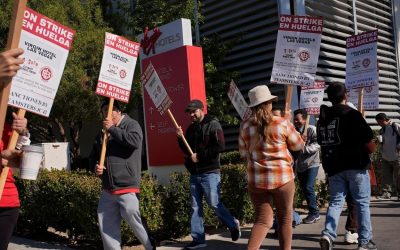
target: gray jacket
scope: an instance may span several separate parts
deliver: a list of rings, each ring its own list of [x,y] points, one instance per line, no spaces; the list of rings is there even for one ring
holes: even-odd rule
[[[312,167],[319,167],[320,163],[320,146],[317,142],[317,138],[316,127],[310,124],[307,130],[307,140],[305,146],[302,151],[298,154],[298,157],[295,163],[296,171],[300,173],[303,172]],[[304,127],[301,129],[304,130]]]
[[[141,166],[141,158],[143,134],[139,123],[125,114],[118,126],[112,126],[109,130],[110,135],[107,146],[105,164],[106,169],[104,171],[102,177],[102,188],[108,190],[114,191],[122,189],[133,188],[140,188]],[[99,159],[101,147],[101,133],[97,138],[91,154],[92,165],[94,166]]]

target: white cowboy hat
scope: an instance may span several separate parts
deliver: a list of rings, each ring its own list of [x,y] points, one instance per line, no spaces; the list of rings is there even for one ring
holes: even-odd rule
[[[271,93],[269,89],[266,85],[261,85],[255,87],[250,90],[249,89],[248,95],[250,102],[249,107],[254,107],[262,103],[269,101],[273,101],[278,99],[278,97],[273,95],[271,95]]]

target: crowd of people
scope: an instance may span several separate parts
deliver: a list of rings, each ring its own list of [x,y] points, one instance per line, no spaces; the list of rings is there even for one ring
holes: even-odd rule
[[[320,245],[322,250],[332,249],[337,236],[338,221],[345,199],[351,209],[346,226],[347,243],[358,243],[358,250],[378,249],[373,240],[369,205],[371,192],[368,170],[371,166],[369,154],[375,152],[376,144],[381,142],[384,191],[380,199],[388,199],[394,196],[400,197],[399,173],[400,125],[394,123],[383,113],[376,114],[376,121],[382,127],[376,140],[361,113],[347,105],[346,87],[340,83],[331,83],[325,91],[332,106],[322,105],[316,127],[308,124],[305,110],[296,110],[293,115],[287,110],[283,116],[281,109],[272,106],[277,97],[272,94],[266,85],[256,86],[248,92],[252,116],[241,123],[238,142],[240,155],[246,162],[249,195],[255,211],[255,220],[247,246],[248,250],[259,249],[273,223],[274,214],[277,218],[280,249],[289,250],[292,246],[292,230],[293,200],[295,192],[295,177],[297,177],[308,206],[308,214],[303,220],[304,224],[316,223],[320,218],[314,186],[321,163],[327,175],[330,199],[324,227],[321,234]],[[104,102],[100,108],[103,115],[103,130],[96,139],[91,156],[91,164],[102,181],[102,190],[97,210],[100,232],[104,249],[121,249],[121,221],[125,220],[146,250],[156,250],[156,242],[149,234],[139,210],[139,202],[141,167],[141,157],[143,134],[138,122],[123,112],[116,101],[112,109],[111,117],[107,117],[108,102]],[[222,223],[230,230],[232,241],[237,241],[241,236],[240,223],[223,204],[220,195],[220,153],[225,150],[224,134],[220,123],[216,118],[204,112],[204,102],[195,99],[190,101],[185,110],[192,122],[185,132],[179,126],[176,132],[177,142],[185,158],[185,166],[190,174],[191,222],[191,234],[193,241],[184,249],[197,249],[207,247],[204,228],[203,197]],[[20,146],[30,143],[26,120],[12,113],[12,124],[6,124],[0,145],[1,153],[1,166],[17,166],[21,155]],[[11,169],[8,174],[4,191],[0,203],[0,250],[6,249],[18,218],[20,203]],[[21,49],[14,49],[0,53],[0,82],[2,86],[10,82],[23,62]],[[12,129],[20,135],[17,150],[5,149]],[[102,138],[106,133],[107,137],[105,164],[99,165],[99,160]],[[184,139],[186,139],[193,153],[185,146]]]

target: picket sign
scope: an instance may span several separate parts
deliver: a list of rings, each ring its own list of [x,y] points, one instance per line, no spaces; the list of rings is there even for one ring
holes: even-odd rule
[[[169,108],[171,106],[172,102],[155,69],[151,62],[147,67],[145,71],[142,73],[141,78],[142,83],[154,105],[161,115],[162,115],[166,112],[170,118],[174,125],[176,129],[180,128],[173,115]],[[181,139],[183,140],[184,144],[191,155],[193,155],[193,152],[185,137],[182,135]]]
[[[27,0],[18,0],[14,2],[13,13],[11,21],[9,30],[10,30],[7,42],[6,50],[17,48],[19,43],[22,27],[22,23],[24,11],[26,7]],[[2,90],[0,98],[0,141],[2,137],[6,114],[7,113],[8,99],[11,87],[11,81],[7,82]],[[9,166],[4,166],[1,172],[0,179],[0,201],[2,196],[5,184],[9,170]],[[18,139],[18,133],[13,130],[12,135],[9,141],[7,149],[15,149],[16,144]],[[24,117],[26,110],[20,108],[17,113],[18,117]]]
[[[123,102],[128,103],[138,54],[140,46],[140,44],[131,41],[121,36],[109,33],[105,33],[105,38],[102,62],[97,86],[96,87],[96,94],[107,97],[109,98],[109,102],[107,114],[107,119],[111,119],[115,99]],[[103,134],[99,165],[105,169],[104,165],[107,145],[109,135],[107,130],[104,130]]]

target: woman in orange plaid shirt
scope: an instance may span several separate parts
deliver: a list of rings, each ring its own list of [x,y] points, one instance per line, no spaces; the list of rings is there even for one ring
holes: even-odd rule
[[[295,189],[293,167],[293,159],[289,151],[300,151],[304,146],[304,142],[301,136],[295,129],[292,123],[287,119],[272,115],[272,102],[278,98],[272,95],[267,86],[263,85],[251,89],[248,94],[250,101],[249,107],[253,110],[253,116],[241,124],[239,139],[239,149],[241,157],[246,158],[247,162],[248,189],[256,214],[256,220],[253,226],[247,249],[252,250],[259,249],[268,231],[272,227],[273,219],[273,205],[275,203],[279,225],[279,235],[280,249],[291,250],[292,234],[292,219],[293,201]]]

